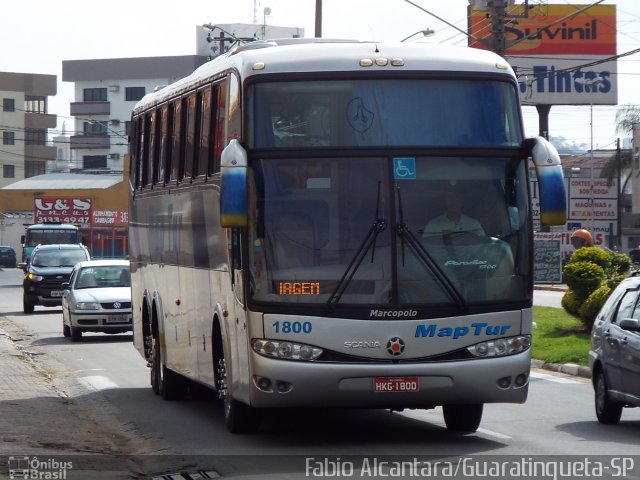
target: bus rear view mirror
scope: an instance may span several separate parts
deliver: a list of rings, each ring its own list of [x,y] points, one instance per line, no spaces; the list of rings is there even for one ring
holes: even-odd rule
[[[222,152],[221,159],[220,207],[220,223],[223,228],[242,227],[247,226],[248,216],[247,189],[247,153],[238,140],[232,139]]]
[[[525,145],[528,149],[535,166],[538,183],[540,210],[540,223],[545,226],[556,225],[565,225],[567,216],[566,194],[560,157],[555,147],[543,137],[539,136],[525,140]]]

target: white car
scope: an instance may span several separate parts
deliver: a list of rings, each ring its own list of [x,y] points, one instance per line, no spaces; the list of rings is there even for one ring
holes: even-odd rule
[[[110,259],[85,261],[75,264],[68,283],[62,284],[65,289],[62,299],[62,305],[63,335],[75,342],[82,340],[82,332],[101,332],[113,334],[126,332],[132,330],[131,286],[128,260]]]

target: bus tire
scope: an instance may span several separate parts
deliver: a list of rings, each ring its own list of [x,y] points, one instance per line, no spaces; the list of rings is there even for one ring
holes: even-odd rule
[[[483,404],[449,404],[447,405],[443,405],[443,411],[445,423],[448,430],[457,433],[474,433],[478,428],[482,419],[483,409]]]
[[[225,425],[230,433],[255,433],[259,429],[260,423],[260,411],[233,398],[228,390],[228,380],[225,359],[221,358],[218,362],[218,368],[216,374],[218,395],[222,397],[223,401],[224,415]]]
[[[154,334],[151,367],[151,385],[154,392],[165,400],[171,401],[183,399],[186,395],[187,385],[186,379],[180,375],[166,367],[161,353],[160,342]]]

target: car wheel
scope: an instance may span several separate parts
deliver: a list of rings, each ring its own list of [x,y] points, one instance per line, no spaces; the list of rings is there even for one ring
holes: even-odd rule
[[[27,295],[23,295],[23,312],[26,313],[33,313],[34,309],[34,304]]]
[[[483,404],[449,404],[447,405],[443,405],[443,413],[446,426],[449,431],[460,433],[471,433],[477,430],[481,422],[483,411]]]
[[[607,392],[607,386],[604,372],[602,369],[598,369],[594,379],[595,397],[595,404],[596,414],[599,422],[603,424],[617,424],[621,417],[623,405],[620,403],[610,399]]]
[[[63,335],[65,338],[69,338],[71,335],[70,327],[67,325],[63,323]]]
[[[185,397],[187,390],[187,379],[166,367],[163,360],[159,340],[155,334],[153,340],[151,367],[151,383],[153,391],[165,400],[180,400]]]
[[[70,333],[71,341],[74,342],[80,342],[82,339],[82,331],[76,327],[69,327],[70,329]]]

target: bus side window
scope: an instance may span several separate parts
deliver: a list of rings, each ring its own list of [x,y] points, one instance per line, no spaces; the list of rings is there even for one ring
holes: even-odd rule
[[[172,182],[176,182],[178,179],[178,174],[180,166],[180,159],[182,148],[182,128],[183,124],[182,120],[183,112],[182,104],[184,103],[179,99],[172,103],[173,109],[173,129],[171,155],[171,169],[170,174],[168,171],[169,178]]]
[[[211,120],[212,110],[211,106],[212,102],[212,89],[209,87],[201,91],[200,111],[199,134],[199,152],[198,156],[197,169],[195,172],[196,176],[205,176],[208,172],[208,168],[209,160],[211,156],[209,147],[211,135]]]
[[[149,176],[149,185],[155,185],[158,183],[158,176],[159,172],[161,132],[160,118],[160,110],[156,109],[150,116],[152,120],[151,126],[150,147]]]
[[[169,102],[163,109],[163,141],[165,145],[163,149],[163,157],[162,161],[163,175],[162,181],[166,184],[171,180],[172,164],[172,154],[174,146],[173,142],[174,122],[174,104]]]
[[[213,155],[211,156],[209,164],[209,174],[211,175],[220,171],[220,162],[221,154],[226,145],[227,102],[227,97],[228,87],[226,79],[215,86],[217,94],[213,97],[217,100],[216,105],[214,125]]]
[[[198,105],[196,92],[194,92],[187,98],[186,105],[186,122],[185,131],[186,133],[184,155],[181,165],[181,169],[180,180],[193,178],[194,168],[194,157],[196,153],[197,118],[197,109]]]
[[[166,104],[161,107],[159,114],[160,115],[159,130],[158,149],[156,174],[153,182],[162,185],[165,181],[165,176],[167,159],[168,139],[167,133],[168,123],[168,105]]]

